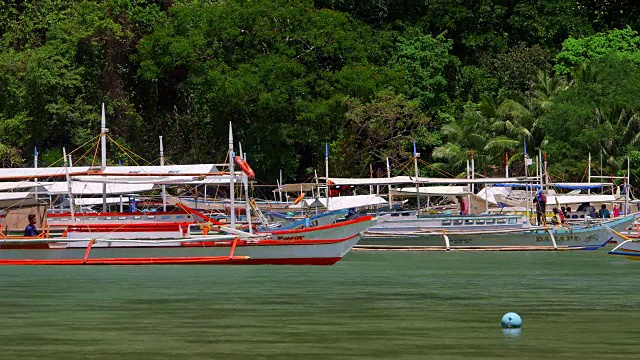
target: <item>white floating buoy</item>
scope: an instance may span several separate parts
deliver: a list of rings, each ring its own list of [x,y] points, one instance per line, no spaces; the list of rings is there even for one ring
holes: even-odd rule
[[[518,314],[513,312],[510,312],[505,314],[502,318],[501,323],[502,327],[506,329],[515,328],[520,328],[522,324],[522,322],[521,318]]]

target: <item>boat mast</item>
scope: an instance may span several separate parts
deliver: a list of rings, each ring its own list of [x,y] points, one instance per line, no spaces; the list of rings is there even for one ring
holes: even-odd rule
[[[38,169],[38,154],[37,147],[34,147],[34,168],[37,169]],[[34,180],[35,188],[34,195],[36,202],[38,199],[38,179],[37,176]]]
[[[538,167],[539,165],[540,185],[540,190],[541,188],[544,192],[544,177],[542,157],[542,152],[540,148],[538,157],[540,162],[539,161]]]
[[[279,178],[278,190],[279,200],[281,204],[283,202],[282,191],[283,177],[282,173],[282,169],[281,167],[279,174],[280,175]]]
[[[232,125],[230,121],[229,128],[229,162],[230,184],[230,224],[233,229],[235,229],[235,224],[236,220],[235,215],[235,189],[234,185],[235,181],[234,166],[234,151],[233,144]]]
[[[330,204],[329,203],[330,199],[329,182],[329,157],[328,142],[326,142],[325,145],[325,168],[326,188],[326,211],[329,211]]]
[[[388,196],[389,210],[391,211],[393,208],[392,203],[392,199],[391,184],[389,181],[388,188]],[[391,177],[390,170],[390,166],[389,159],[387,156],[386,160],[387,174],[389,180]]]
[[[418,179],[419,175],[418,168],[417,160],[419,156],[419,153],[417,153],[415,140],[413,143],[413,155],[415,175],[415,179],[414,183],[416,187],[416,196],[417,206],[416,215],[418,215],[421,206],[420,205],[420,201],[419,188]]]
[[[101,169],[103,173],[106,168],[106,133],[109,131],[106,127],[106,123],[105,106],[102,102],[101,125]],[[107,186],[105,181],[102,186],[103,211],[103,212],[107,212],[107,203],[106,192],[107,192],[106,188]]]
[[[544,158],[544,179],[546,184],[548,185],[549,183],[548,164],[547,161],[547,155],[546,150],[543,154]]]
[[[591,184],[591,153],[589,153],[589,161],[587,164],[587,183]],[[591,188],[590,186],[588,190],[587,188],[587,194],[591,195]]]
[[[70,212],[72,221],[75,221],[75,207],[73,197],[71,179],[69,173],[68,161],[67,160],[66,150],[63,146],[63,159],[65,170],[65,174],[67,183],[67,187],[69,200]]]
[[[627,170],[625,178],[625,215],[627,215],[631,212],[629,208],[629,196],[630,186],[629,182],[630,174],[630,160],[628,156],[627,157]]]
[[[163,147],[163,136],[159,136],[159,140],[160,160],[160,165],[163,166],[165,165],[165,161]],[[162,184],[161,186],[162,198],[162,204],[163,212],[166,212],[166,185]]]

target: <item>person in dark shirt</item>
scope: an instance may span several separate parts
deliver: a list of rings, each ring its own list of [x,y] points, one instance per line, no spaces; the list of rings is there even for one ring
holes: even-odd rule
[[[29,224],[25,227],[24,234],[25,237],[33,237],[38,235],[38,233],[35,225],[36,223],[36,217],[33,213],[28,215]]]

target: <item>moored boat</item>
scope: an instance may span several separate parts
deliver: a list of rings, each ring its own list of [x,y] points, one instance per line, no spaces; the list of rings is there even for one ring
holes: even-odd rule
[[[237,231],[224,234],[188,235],[171,238],[122,238],[122,232],[115,232],[111,235],[84,232],[85,236],[78,236],[79,231],[70,231],[65,238],[50,238],[44,233],[37,237],[3,236],[0,240],[0,265],[138,265],[161,264],[280,264],[303,265],[330,265],[338,261],[360,240],[363,231],[376,222],[370,217],[363,217],[348,222],[329,225],[313,231],[310,237],[304,236],[313,228],[297,230],[293,232],[250,234]],[[328,229],[334,237],[323,237],[318,234],[329,234]],[[227,230],[220,226],[217,230]]]
[[[464,216],[455,217],[463,221],[457,226],[448,228],[444,225],[439,228],[421,229],[408,232],[391,231],[383,233],[378,232],[379,227],[375,226],[367,232],[358,246],[375,248],[376,247],[430,247],[446,249],[471,249],[475,248],[512,250],[523,249],[597,249],[607,244],[614,236],[613,231],[624,228],[633,221],[635,215],[629,215],[598,224],[555,227],[543,227],[531,226],[520,228],[489,228],[486,224],[488,216],[476,216],[468,217],[468,222],[464,222]],[[449,220],[444,220],[447,225]]]

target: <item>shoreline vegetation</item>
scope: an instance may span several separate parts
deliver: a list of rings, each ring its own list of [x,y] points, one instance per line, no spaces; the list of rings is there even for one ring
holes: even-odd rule
[[[413,141],[421,155],[423,176],[455,176],[463,172],[472,153],[477,174],[502,177],[507,160],[511,177],[524,175],[524,141],[530,158],[545,152],[554,181],[586,181],[588,156],[592,154],[592,171],[603,176],[624,176],[629,158],[631,184],[637,184],[640,165],[640,70],[640,6],[630,2],[616,4],[569,0],[529,2],[446,0],[436,2],[416,1],[238,1],[192,0],[26,1],[0,0],[0,162],[2,167],[34,166],[30,156],[37,146],[42,167],[55,164],[65,147],[75,148],[92,142],[100,127],[100,103],[106,102],[110,137],[151,163],[157,163],[158,136],[163,136],[167,163],[224,162],[228,123],[232,122],[260,181],[274,183],[281,171],[286,182],[308,180],[323,163],[325,142],[329,143],[332,176],[386,176],[386,158],[399,173],[410,160]],[[144,164],[119,147],[109,146],[109,162],[126,165]],[[91,150],[89,156],[74,159],[76,165],[92,162]]]

